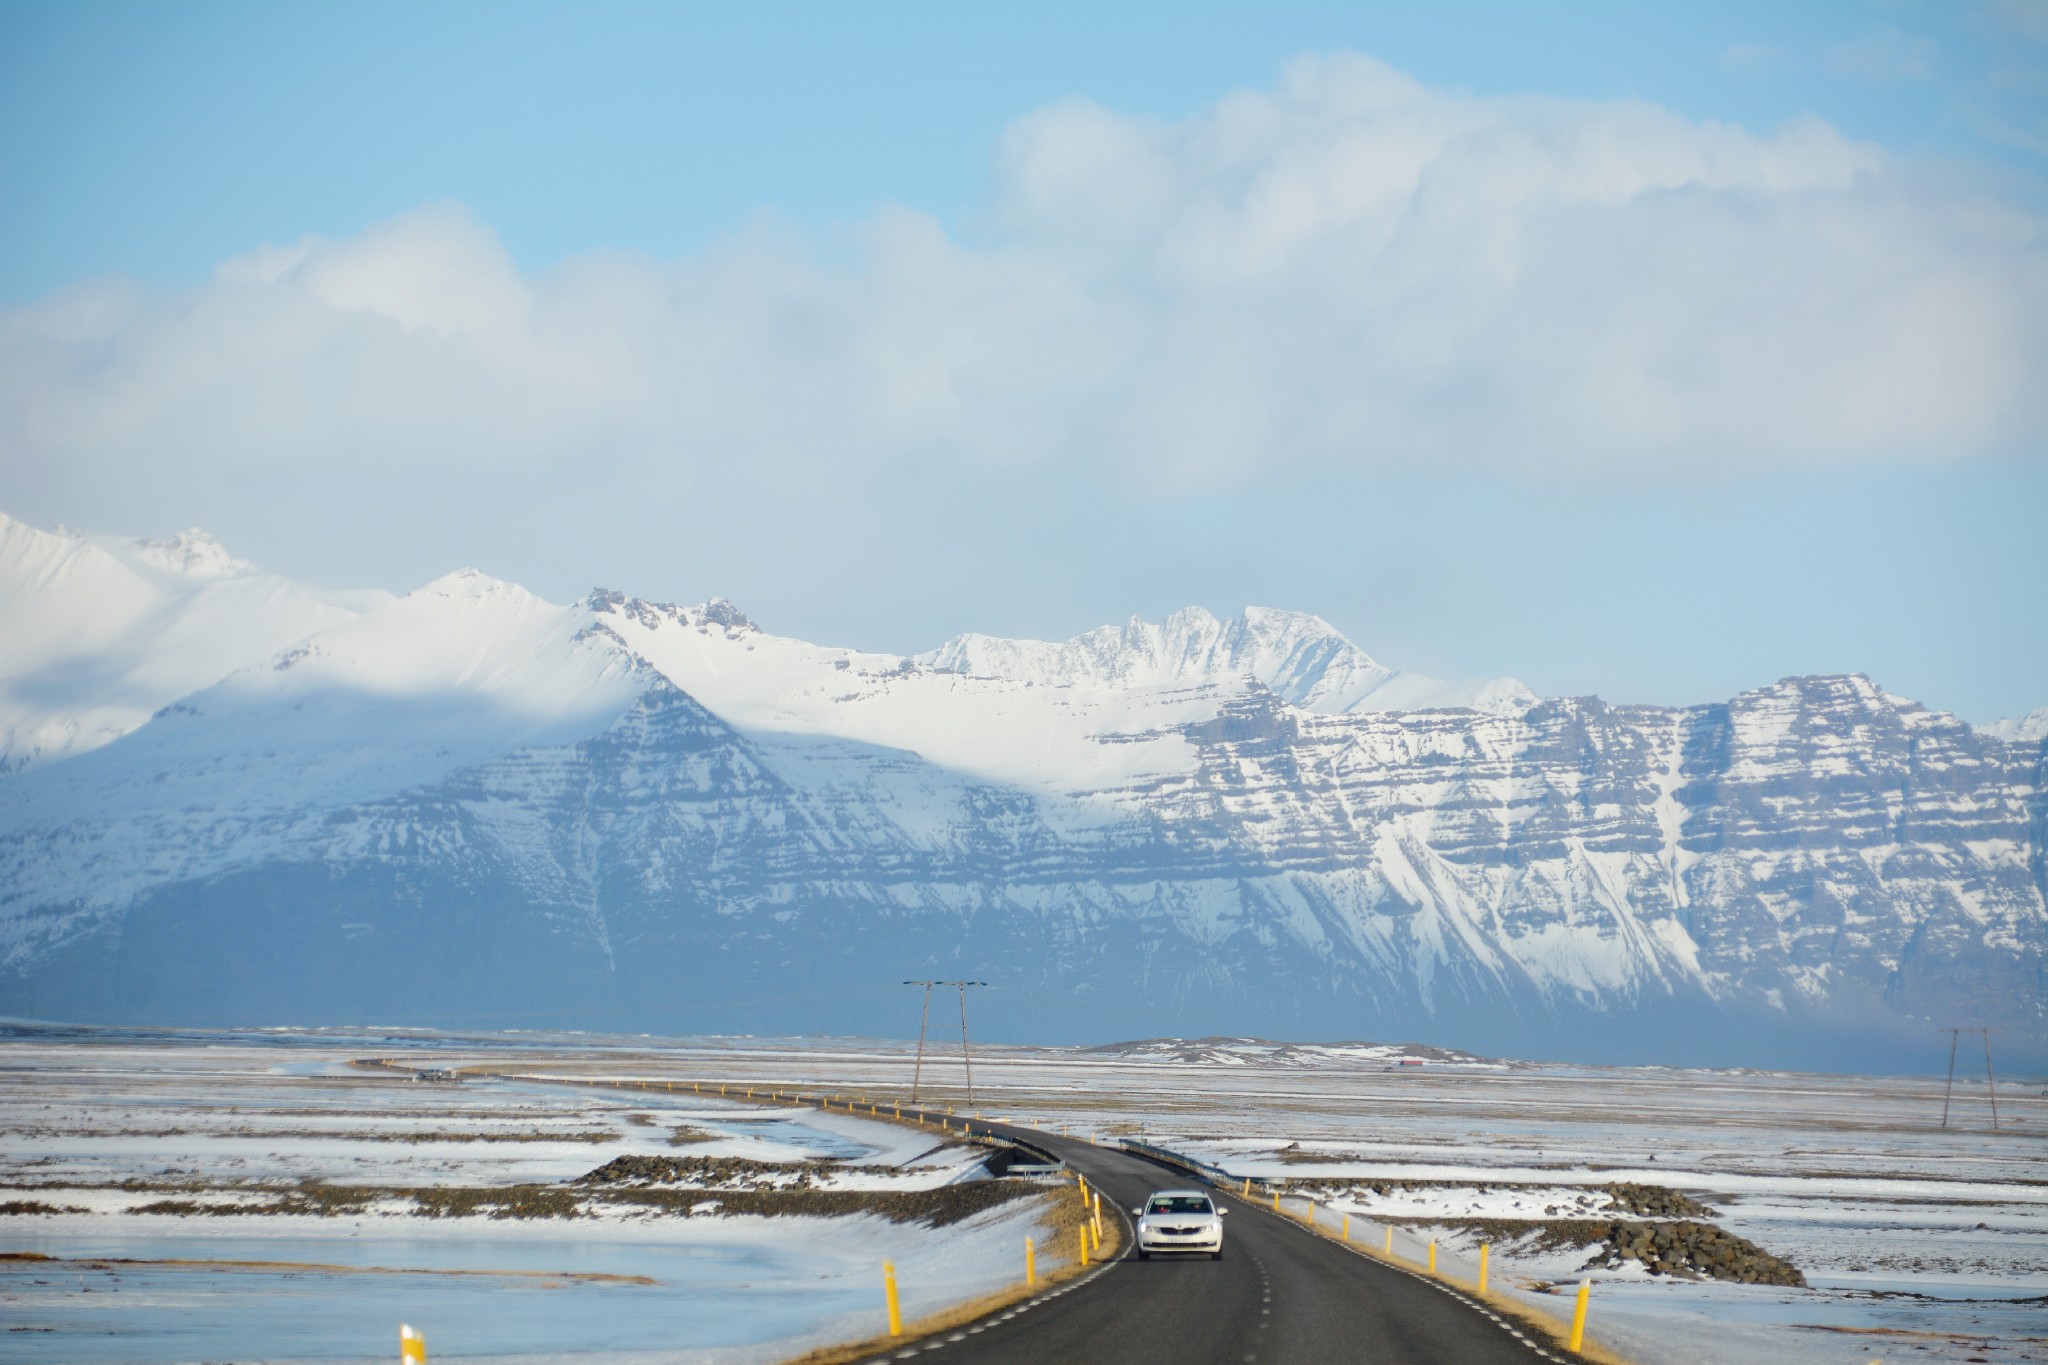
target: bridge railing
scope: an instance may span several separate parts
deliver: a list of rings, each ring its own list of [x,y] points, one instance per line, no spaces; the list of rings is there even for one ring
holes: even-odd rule
[[[1214,1186],[1230,1186],[1238,1184],[1238,1179],[1219,1166],[1204,1162],[1188,1155],[1136,1139],[1126,1137],[1120,1140],[1120,1145],[1125,1151],[1184,1172],[1207,1184]]]

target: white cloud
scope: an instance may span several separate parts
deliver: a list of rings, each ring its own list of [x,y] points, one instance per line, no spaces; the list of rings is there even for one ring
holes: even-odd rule
[[[338,242],[313,238],[226,261],[207,285],[174,294],[96,282],[0,315],[0,441],[10,453],[0,499],[105,485],[147,466],[189,482],[278,480],[321,473],[430,482],[481,476],[544,500],[592,480],[646,498],[717,488],[767,499],[797,485],[857,491],[920,469],[1103,470],[1137,488],[1220,488],[1427,463],[1544,478],[1686,479],[1699,470],[1971,455],[2038,446],[2048,429],[2048,260],[2039,216],[1953,179],[1941,180],[1812,120],[1761,135],[1639,103],[1484,99],[1431,89],[1362,56],[1297,60],[1273,90],[1237,92],[1183,122],[1158,122],[1071,100],[1020,119],[998,147],[998,193],[984,232],[965,241],[909,209],[880,212],[846,243],[821,244],[767,220],[679,262],[596,254],[523,276],[489,230],[456,205],[431,206]]]

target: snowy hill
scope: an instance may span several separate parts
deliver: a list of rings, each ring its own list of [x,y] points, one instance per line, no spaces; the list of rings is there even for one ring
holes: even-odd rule
[[[275,1021],[877,1031],[905,976],[968,976],[995,982],[982,1013],[992,1033],[1045,1040],[1201,1034],[1415,1038],[1496,1055],[1871,1065],[1925,1044],[1931,1025],[1967,1014],[2048,1059],[2042,984],[2048,941],[2040,754],[1851,677],[1790,678],[1725,702],[1673,709],[1530,697],[1503,683],[1489,706],[1392,707],[1401,680],[1314,617],[1255,609],[1228,623],[1194,610],[1051,644],[966,637],[912,658],[772,636],[723,600],[679,608],[603,591],[565,607],[467,570],[400,598],[320,605],[333,619],[255,658],[225,663],[260,631],[206,658],[221,671],[109,742],[0,777],[0,1012],[169,1022]],[[110,660],[144,667],[150,634],[195,612],[193,594],[261,577],[192,539],[165,569],[78,537],[52,537],[96,574],[130,573],[160,595],[105,634]],[[7,579],[7,620],[58,620],[77,603],[74,577]],[[1243,1050],[1209,1038],[1201,1055],[1220,1064]]]

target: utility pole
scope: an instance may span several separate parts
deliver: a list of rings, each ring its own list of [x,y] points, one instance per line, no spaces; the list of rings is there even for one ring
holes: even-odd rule
[[[965,1067],[968,1105],[972,1108],[974,1099],[967,1015],[966,991],[969,986],[986,987],[988,983],[981,981],[956,980],[940,983],[956,986],[959,992],[962,1027],[963,1061]]]
[[[911,980],[901,983],[906,985],[921,986],[924,991],[920,1022],[920,1031],[914,1069],[911,1103],[914,1105],[918,1103],[922,1061],[924,1051],[932,988],[941,983],[933,980]]]
[[[1992,1117],[1992,1124],[1994,1133],[1998,1131],[1998,1116],[1996,1100],[1995,1080],[1989,1043],[1989,1034],[1991,1030],[1987,1029],[1982,1030],[1982,1036],[1985,1058],[1988,1091]]]
[[[1995,1078],[1989,1041],[1990,1028],[1983,1027],[1952,1027],[1941,1030],[1951,1035],[1951,1050],[1945,1094],[1942,1126],[1945,1130],[1949,1125],[1950,1107],[1960,1035],[1966,1032],[1979,1033],[1982,1038],[1993,1131],[1998,1132],[1999,1121],[1996,1101]]]

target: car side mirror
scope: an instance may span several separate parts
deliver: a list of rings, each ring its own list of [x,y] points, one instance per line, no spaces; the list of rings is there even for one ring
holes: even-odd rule
[[[1226,1216],[1229,1210],[1227,1208],[1219,1206],[1216,1210],[1218,1216]]]
[[[1134,1215],[1143,1216],[1144,1210],[1142,1206],[1136,1206],[1131,1209],[1131,1211]]]

